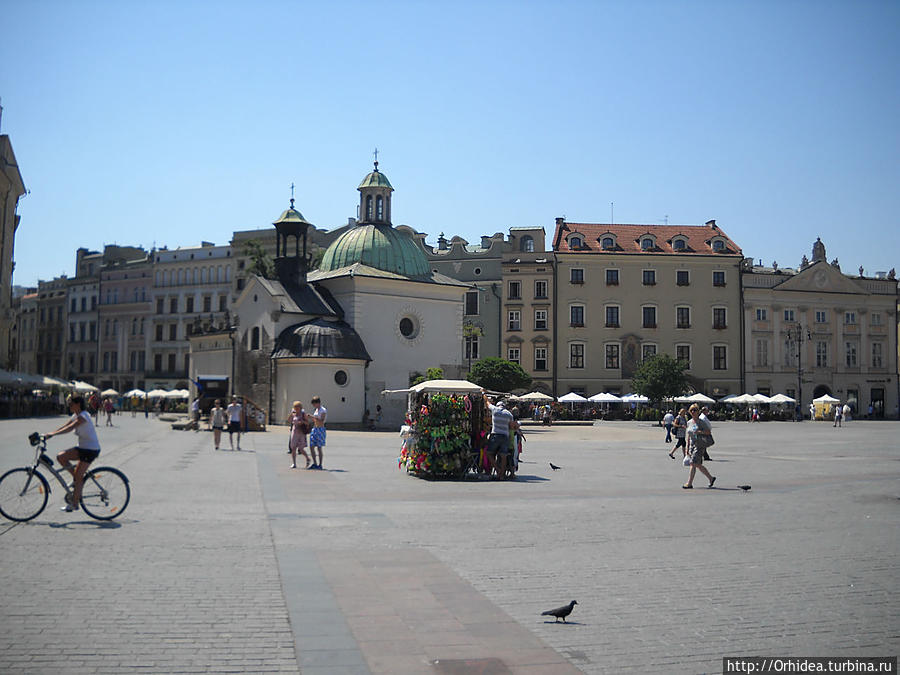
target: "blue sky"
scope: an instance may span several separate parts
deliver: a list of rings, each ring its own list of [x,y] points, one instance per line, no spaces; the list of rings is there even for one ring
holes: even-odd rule
[[[544,2],[284,2],[0,0],[5,29],[0,46],[1,132],[10,135],[29,194],[20,201],[14,283],[25,285],[73,271],[76,247],[100,248],[106,243],[171,247],[228,242],[233,231],[268,227],[288,204],[291,182],[296,183],[296,205],[310,222],[330,230],[356,215],[358,183],[370,169],[376,145],[381,168],[394,185],[393,220],[429,234],[461,235],[470,241],[515,226],[543,226],[550,235],[557,215],[574,222],[609,222],[612,202],[617,223],[700,224],[712,218],[753,258],[795,267],[819,235],[845,272],[887,270],[900,264],[900,6],[895,0]]]

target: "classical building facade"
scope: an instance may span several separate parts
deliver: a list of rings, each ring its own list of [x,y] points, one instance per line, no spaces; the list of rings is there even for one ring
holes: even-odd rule
[[[9,368],[13,367],[10,337],[10,330],[16,320],[12,308],[12,283],[13,279],[15,234],[21,217],[16,213],[19,199],[26,191],[9,136],[0,134],[0,367]]]
[[[146,369],[146,383],[149,388],[189,388],[190,336],[200,325],[226,323],[230,320],[229,309],[233,300],[233,281],[235,264],[230,245],[217,246],[204,241],[199,247],[155,250],[152,254],[152,283],[148,289],[148,302],[152,310],[151,325],[147,325],[149,353]]]
[[[557,319],[554,309],[554,298],[557,292],[556,259],[552,252],[546,251],[545,232],[543,228],[511,228],[509,250],[503,255],[502,270],[502,348],[501,357],[518,364],[532,377],[531,389],[553,395],[554,383],[553,337],[557,328]]]
[[[825,393],[849,404],[856,414],[867,414],[871,404],[875,417],[894,416],[898,398],[898,360],[897,325],[898,285],[893,273],[873,276],[842,274],[837,260],[827,262],[824,244],[818,239],[813,248],[811,262],[804,258],[798,270],[755,266],[749,260],[743,271],[745,369],[748,391],[766,394],[784,393],[806,404]]]
[[[50,281],[40,281],[38,287],[37,313],[38,317],[37,344],[35,355],[37,373],[54,377],[65,377],[65,356],[67,324],[67,278],[63,276]]]
[[[94,383],[102,389],[112,388],[122,393],[135,387],[144,388],[151,310],[152,262],[145,253],[142,258],[134,260],[119,260],[106,265],[100,270],[98,317],[98,376]]]
[[[618,225],[570,223],[558,218],[552,244],[556,260],[553,347],[553,390],[558,395],[571,391],[587,396],[603,391],[620,394],[630,392],[632,376],[643,359],[663,352],[689,363],[687,374],[693,390],[717,397],[741,391],[741,297],[740,290],[741,250],[712,220],[701,226]]]

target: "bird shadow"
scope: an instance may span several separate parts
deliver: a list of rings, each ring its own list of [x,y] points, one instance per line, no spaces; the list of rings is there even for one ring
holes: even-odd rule
[[[545,620],[544,623],[547,624],[557,624],[563,626],[575,626],[586,625],[581,622],[575,621],[565,621],[567,622]]]

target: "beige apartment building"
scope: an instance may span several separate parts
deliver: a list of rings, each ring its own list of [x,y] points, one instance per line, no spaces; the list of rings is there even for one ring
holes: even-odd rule
[[[558,217],[552,245],[556,260],[554,392],[559,395],[572,391],[588,396],[601,392],[624,394],[630,392],[633,375],[644,358],[664,352],[689,363],[687,374],[693,390],[715,397],[741,392],[741,308],[740,275],[743,252],[712,220],[701,226],[665,225],[620,225],[569,223]]]
[[[500,357],[519,364],[533,378],[531,389],[552,395],[554,388],[553,336],[556,324],[553,309],[553,301],[555,290],[555,265],[552,253],[546,251],[545,232],[542,227],[532,228],[517,227],[510,230],[509,252],[504,254],[502,264],[502,350]]]
[[[837,260],[827,262],[824,244],[818,239],[813,246],[811,263],[805,257],[798,270],[747,265],[743,273],[745,368],[748,391],[766,394],[784,393],[800,401],[801,411],[806,413],[811,399],[827,394],[849,404],[856,415],[867,415],[871,404],[874,418],[895,417],[898,399],[897,324],[898,286],[894,272],[865,276],[861,267],[855,275],[842,273]]]

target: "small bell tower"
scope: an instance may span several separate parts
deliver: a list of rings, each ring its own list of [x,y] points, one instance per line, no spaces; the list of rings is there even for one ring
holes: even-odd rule
[[[273,224],[276,229],[277,235],[275,266],[277,276],[283,285],[304,285],[306,281],[310,256],[307,251],[307,237],[308,229],[311,225],[294,206],[294,199],[292,195],[290,208],[284,211],[281,215]]]
[[[391,195],[393,188],[385,175],[378,170],[379,163],[377,159],[378,152],[376,148],[375,153],[374,170],[365,177],[358,187],[360,194],[359,216],[358,220],[360,224],[382,224],[391,225]]]

